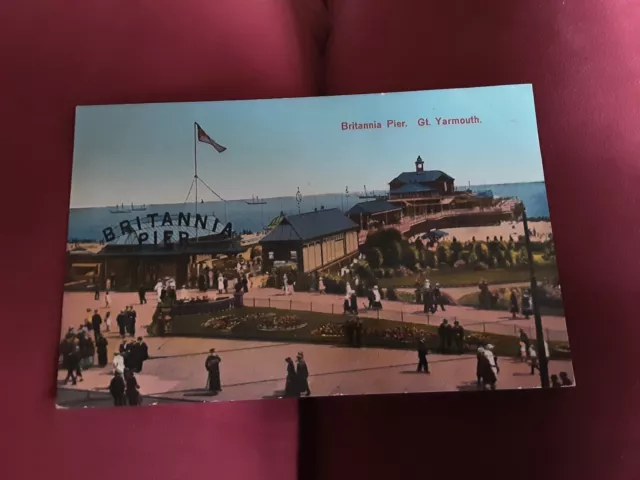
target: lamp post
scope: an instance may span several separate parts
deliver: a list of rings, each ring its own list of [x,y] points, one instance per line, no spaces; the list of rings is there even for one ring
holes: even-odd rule
[[[548,368],[548,360],[545,345],[544,333],[538,304],[537,285],[534,268],[533,255],[531,248],[531,244],[525,205],[523,202],[520,202],[524,230],[525,246],[527,253],[530,275],[531,291],[531,295],[534,318],[536,334],[537,353],[539,362],[539,370],[542,388],[547,388],[550,386]]]
[[[300,205],[302,201],[302,195],[300,191],[299,187],[298,187],[296,195],[296,200],[297,204],[298,214],[300,214],[301,210]]]

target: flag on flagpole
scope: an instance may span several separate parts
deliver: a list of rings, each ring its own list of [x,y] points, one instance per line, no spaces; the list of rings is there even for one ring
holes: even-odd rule
[[[206,132],[202,129],[198,123],[195,123],[197,130],[197,135],[198,141],[211,145],[216,151],[220,153],[224,152],[227,148],[219,144],[206,134]]]

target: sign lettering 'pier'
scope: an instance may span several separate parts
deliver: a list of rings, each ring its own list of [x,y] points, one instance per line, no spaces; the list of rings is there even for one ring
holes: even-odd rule
[[[163,229],[163,227],[192,227],[202,231],[202,236],[214,235],[218,234],[228,238],[232,237],[232,223],[227,223],[221,231],[217,231],[222,222],[215,216],[195,214],[180,212],[176,215],[172,215],[169,211],[163,214],[153,213],[148,214],[144,217],[137,216],[132,220],[122,220],[117,227],[107,227],[102,230],[104,241],[109,243],[124,235],[136,235],[138,244],[165,244],[165,245],[174,243],[173,239],[174,231],[170,229]],[[182,245],[189,242],[191,237],[188,231],[178,231],[178,243]],[[157,228],[160,230],[145,231],[145,230]]]

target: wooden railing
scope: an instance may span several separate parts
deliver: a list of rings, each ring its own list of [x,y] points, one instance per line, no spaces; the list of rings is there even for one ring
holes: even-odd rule
[[[466,210],[450,210],[408,217],[403,217],[400,223],[380,225],[374,229],[368,230],[361,230],[359,233],[359,244],[364,243],[368,234],[381,229],[395,229],[403,233],[407,232],[414,226],[427,220],[438,220],[444,218],[461,214],[472,215],[478,215],[490,213],[508,213],[512,211],[515,202],[511,201],[505,201],[493,207],[488,207],[484,208],[476,207]]]

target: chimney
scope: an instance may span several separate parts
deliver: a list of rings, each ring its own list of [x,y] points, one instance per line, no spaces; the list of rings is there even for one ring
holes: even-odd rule
[[[424,171],[424,162],[421,157],[422,156],[418,156],[416,161],[415,164],[416,169],[416,173],[420,173]]]

